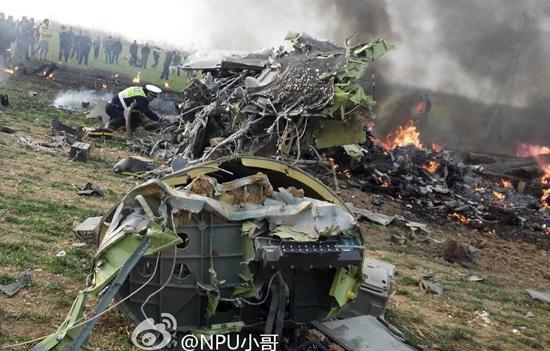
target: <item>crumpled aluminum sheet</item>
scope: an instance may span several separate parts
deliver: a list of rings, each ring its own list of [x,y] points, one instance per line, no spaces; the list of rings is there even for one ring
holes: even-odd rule
[[[289,192],[284,193],[273,192],[273,196],[268,198],[261,204],[248,203],[237,205],[230,204],[208,197],[174,189],[159,180],[150,180],[131,191],[122,201],[116,210],[108,230],[97,251],[97,256],[122,238],[126,234],[139,232],[152,219],[147,217],[136,197],[143,196],[155,214],[167,216],[184,211],[195,213],[205,211],[216,214],[230,221],[242,221],[254,219],[260,220],[266,219],[272,229],[278,226],[283,225],[293,231],[305,234],[313,240],[317,240],[322,235],[330,236],[341,234],[357,224],[354,217],[339,205],[306,197],[298,198],[289,196]],[[173,209],[171,214],[165,213],[164,207],[166,203]],[[159,203],[158,207],[153,206],[153,202]],[[289,203],[281,200],[286,198]]]

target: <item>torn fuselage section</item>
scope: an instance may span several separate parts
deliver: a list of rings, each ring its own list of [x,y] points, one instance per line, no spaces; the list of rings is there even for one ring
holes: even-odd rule
[[[160,317],[161,313],[170,313],[175,317],[180,331],[210,330],[221,324],[231,325],[238,321],[245,325],[266,322],[274,312],[280,321],[289,320],[300,323],[321,319],[335,314],[351,300],[355,298],[362,280],[361,271],[364,250],[363,241],[354,218],[347,209],[336,204],[303,196],[303,189],[274,187],[266,174],[259,172],[245,177],[223,175],[212,172],[190,178],[188,183],[172,188],[159,181],[151,181],[132,193],[133,197],[146,193],[143,197],[148,204],[159,204],[151,207],[152,213],[159,214],[181,239],[179,245],[160,251],[160,263],[153,278],[158,258],[154,255],[143,258],[119,292],[120,299],[131,294],[131,299],[120,305],[137,322],[147,317]],[[131,211],[124,221],[135,223],[142,221],[147,211]],[[100,250],[105,249],[103,243],[115,243],[120,232],[115,229],[104,236]],[[281,333],[274,323],[270,332]],[[135,204],[127,197],[123,203]],[[160,290],[154,297],[149,298],[150,293]],[[274,296],[281,300],[276,303],[271,302]],[[148,280],[147,286],[135,293]]]

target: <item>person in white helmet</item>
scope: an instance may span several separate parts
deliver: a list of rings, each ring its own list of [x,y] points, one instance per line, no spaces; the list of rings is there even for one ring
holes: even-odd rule
[[[131,135],[134,130],[141,125],[148,130],[158,129],[159,125],[160,117],[150,109],[149,104],[155,98],[162,92],[160,88],[150,84],[143,86],[132,86],[114,95],[106,105],[105,111],[110,118],[108,125],[109,128],[114,130],[126,125],[128,134]],[[127,122],[124,111],[133,105],[132,113],[128,116],[129,120]]]

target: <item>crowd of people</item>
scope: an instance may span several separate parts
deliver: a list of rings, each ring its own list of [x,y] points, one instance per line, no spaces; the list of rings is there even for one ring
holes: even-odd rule
[[[109,64],[119,64],[123,58],[123,42],[120,38],[109,36],[102,38],[98,35],[93,35],[86,31],[64,26],[55,34],[48,19],[39,22],[34,19],[23,16],[19,21],[10,16],[0,13],[0,56],[2,67],[12,67],[18,64],[36,57],[44,62],[47,58],[53,36],[57,34],[59,38],[59,46],[58,61],[67,63],[74,59],[75,64],[88,65],[91,55],[94,60],[100,60],[101,53],[105,54],[105,62]],[[140,46],[135,39],[129,46],[129,55],[128,62],[130,66],[148,68],[150,55],[153,63],[149,67],[158,68],[163,50],[157,46],[151,46],[147,43]],[[178,77],[181,71],[177,67],[183,63],[184,58],[180,52],[173,50],[165,51],[160,79],[168,80],[171,72],[171,67],[175,67]]]
[[[48,18],[37,24],[34,18],[28,18],[24,15],[18,22],[11,16],[6,17],[4,13],[0,13],[0,55],[2,59],[4,67],[14,66],[16,62],[21,62],[35,56],[38,53],[40,59],[45,60],[49,50],[49,42],[52,36],[52,33],[49,26],[49,22]],[[12,55],[11,48],[15,42],[15,50]]]

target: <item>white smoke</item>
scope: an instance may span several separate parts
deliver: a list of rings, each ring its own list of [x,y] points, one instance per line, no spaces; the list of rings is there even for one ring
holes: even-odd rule
[[[112,97],[112,93],[108,92],[100,92],[92,90],[65,90],[59,92],[54,99],[53,106],[57,108],[69,110],[74,111],[82,111],[87,110],[91,108],[100,100],[107,101]]]

